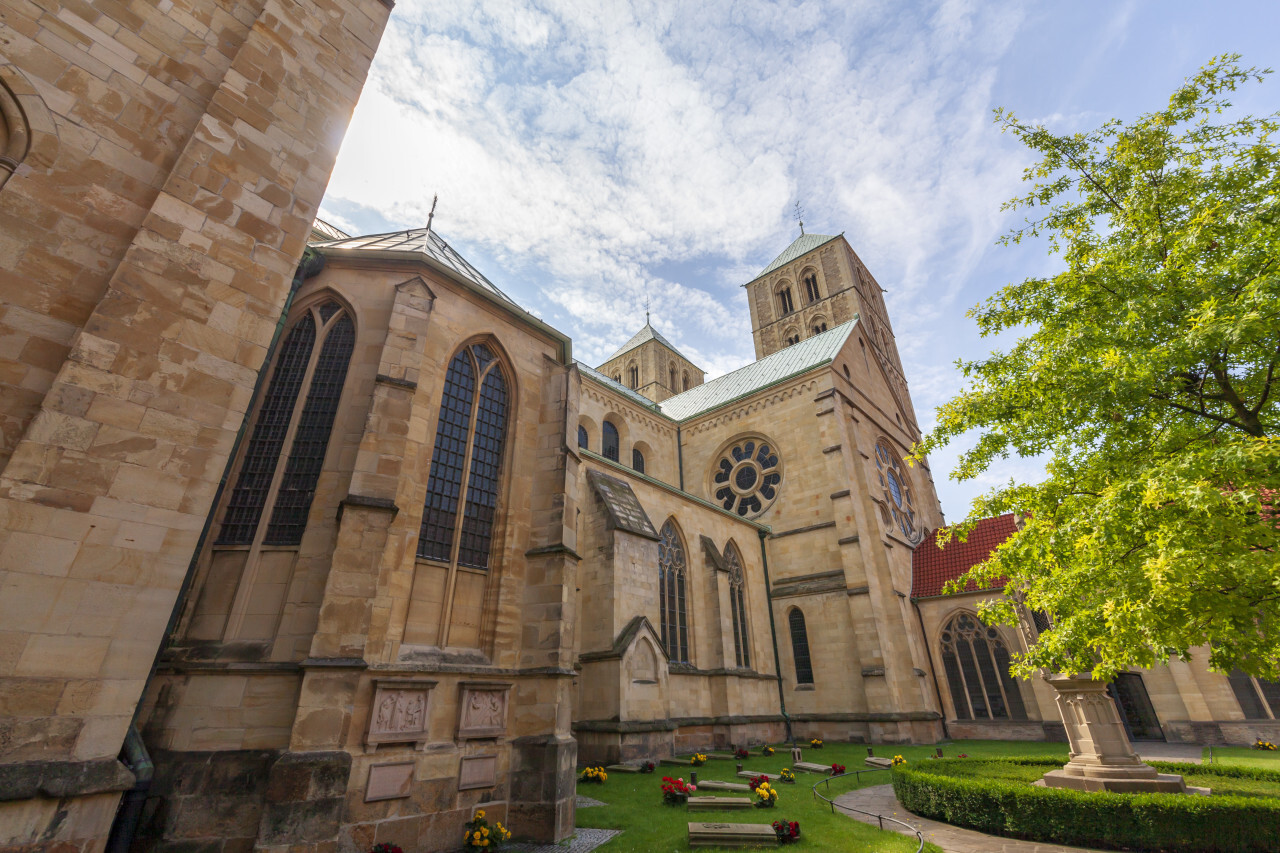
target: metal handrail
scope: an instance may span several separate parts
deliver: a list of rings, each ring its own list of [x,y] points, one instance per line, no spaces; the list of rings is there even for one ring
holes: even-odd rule
[[[923,853],[925,841],[920,830],[903,821],[837,803],[817,791],[818,785],[826,785],[829,792],[829,781],[854,776],[857,782],[863,773],[887,772],[890,768],[875,768],[868,770],[860,770],[829,776],[819,781],[812,786],[812,792],[816,798],[828,803],[834,813],[836,808],[876,818],[881,830],[885,829],[884,825],[886,821],[904,827],[908,832],[916,835],[919,842],[916,853]]]

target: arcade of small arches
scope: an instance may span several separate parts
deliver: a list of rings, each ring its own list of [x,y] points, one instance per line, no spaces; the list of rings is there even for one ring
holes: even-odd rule
[[[584,423],[580,423],[577,430],[577,441],[578,447],[596,452],[610,461],[621,463],[623,459],[623,438],[616,421],[611,416],[604,419],[601,428],[600,443],[597,448],[592,448],[592,430]],[[630,467],[638,473],[645,474],[646,458],[649,454],[649,447],[643,442],[635,442],[630,449]]]

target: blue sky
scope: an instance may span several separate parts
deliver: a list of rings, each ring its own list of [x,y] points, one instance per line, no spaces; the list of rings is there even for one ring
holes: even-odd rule
[[[447,3],[399,0],[339,157],[320,215],[356,234],[422,226],[438,192],[434,229],[516,300],[573,338],[577,358],[597,365],[641,326],[648,298],[655,326],[713,378],[753,359],[748,309],[741,287],[798,235],[792,207],[800,201],[809,233],[844,234],[883,287],[922,428],[932,427],[935,408],[961,387],[955,360],[983,358],[996,342],[980,339],[965,312],[1005,284],[1055,269],[1044,245],[996,246],[994,241],[1018,221],[998,208],[1019,191],[1029,155],[990,121],[997,105],[1063,133],[1159,109],[1182,80],[1218,53],[1240,52],[1246,65],[1280,67],[1280,3],[1270,2],[847,2],[640,2],[486,0]],[[963,517],[973,496],[1007,479],[1034,479],[1042,469],[1036,460],[1013,460],[978,481],[956,483],[948,478],[961,442],[930,459],[943,508],[950,521]],[[1280,104],[1280,78],[1235,98],[1249,112],[1275,112]]]

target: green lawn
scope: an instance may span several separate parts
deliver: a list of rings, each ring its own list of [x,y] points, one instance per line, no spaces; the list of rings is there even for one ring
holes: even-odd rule
[[[1280,751],[1261,751],[1246,747],[1206,747],[1203,752],[1203,759],[1206,764],[1211,762],[1216,765],[1235,766],[1280,771]]]
[[[697,769],[699,780],[746,781],[736,778],[735,761],[711,759],[700,768],[658,767],[653,774],[610,773],[605,785],[578,784],[579,793],[606,802],[608,806],[579,809],[576,822],[582,827],[622,829],[624,833],[600,848],[601,853],[662,853],[689,850],[686,825],[693,820],[768,824],[780,819],[799,821],[803,835],[794,850],[810,849],[846,853],[914,853],[916,838],[878,830],[831,809],[812,795],[811,786],[821,777],[798,772],[795,785],[776,783],[780,798],[777,808],[734,812],[701,812],[690,814],[685,808],[662,805],[661,780],[664,775],[689,779],[689,770]],[[1040,756],[1067,757],[1067,745],[1028,742],[980,741],[956,741],[941,745],[947,758],[963,752],[972,757]],[[805,761],[845,764],[849,771],[865,769],[866,745],[829,743],[821,751],[802,746]],[[789,746],[775,744],[777,751],[771,758],[762,757],[757,746],[743,763],[746,770],[774,773],[790,765]],[[889,772],[864,774],[858,782],[844,778],[820,789],[830,798],[859,786],[889,784]],[[902,755],[909,761],[921,761],[934,754],[935,746],[876,746],[875,755],[885,756]],[[934,845],[926,845],[926,851],[941,853]],[[706,792],[724,796],[729,792]]]

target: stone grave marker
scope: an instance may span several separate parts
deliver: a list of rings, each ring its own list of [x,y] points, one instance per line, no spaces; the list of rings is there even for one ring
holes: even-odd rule
[[[746,792],[751,790],[749,785],[742,783],[725,782],[716,780],[707,780],[702,782],[698,786],[698,790],[714,790],[723,791]]]
[[[687,802],[689,812],[699,811],[727,810],[750,809],[754,807],[750,798],[744,797],[690,796]]]
[[[745,847],[778,846],[777,835],[769,824],[698,823],[689,822],[689,841],[691,847]]]
[[[737,773],[737,777],[752,779],[764,776],[768,782],[773,783],[778,781],[780,777],[779,774],[772,774],[761,772],[743,770]]]
[[[793,769],[808,773],[813,773],[826,775],[830,773],[831,769],[830,765],[819,764],[814,762],[798,762],[793,765]]]
[[[874,768],[890,768],[892,765],[892,759],[887,757],[868,756],[865,760],[865,764]]]
[[[606,770],[610,772],[631,773],[639,773],[641,769],[637,766],[628,764],[617,764],[607,766]]]

